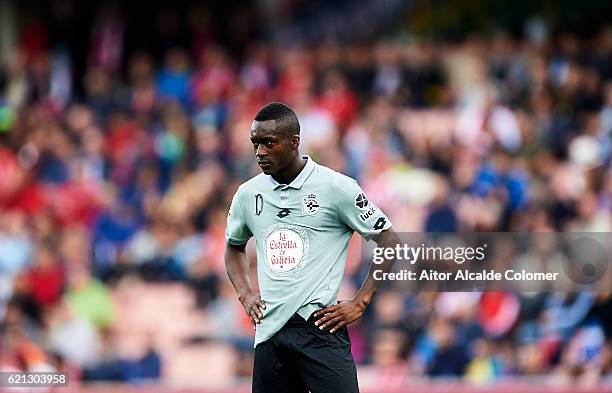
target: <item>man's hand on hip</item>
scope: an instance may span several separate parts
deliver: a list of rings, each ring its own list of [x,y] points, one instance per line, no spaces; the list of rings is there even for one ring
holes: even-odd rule
[[[355,299],[342,302],[318,311],[314,313],[314,318],[319,318],[314,324],[322,330],[331,328],[330,332],[333,333],[337,331],[344,326],[349,324],[360,318],[365,310],[366,306],[363,302]]]
[[[248,292],[243,295],[239,295],[239,299],[246,313],[250,318],[254,328],[259,324],[261,320],[264,316],[263,312],[266,308],[265,304],[258,293],[252,292]]]

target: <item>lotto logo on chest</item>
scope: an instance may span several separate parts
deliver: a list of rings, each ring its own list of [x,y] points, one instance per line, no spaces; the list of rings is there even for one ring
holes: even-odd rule
[[[304,196],[303,200],[302,211],[303,214],[312,214],[316,213],[319,209],[320,207],[319,203],[315,194],[309,194],[305,196]]]

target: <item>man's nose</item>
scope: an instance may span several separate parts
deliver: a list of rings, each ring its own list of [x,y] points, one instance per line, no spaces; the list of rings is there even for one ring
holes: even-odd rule
[[[258,145],[258,146],[255,153],[258,158],[261,157],[263,157],[267,155],[267,151],[264,146],[260,145]]]

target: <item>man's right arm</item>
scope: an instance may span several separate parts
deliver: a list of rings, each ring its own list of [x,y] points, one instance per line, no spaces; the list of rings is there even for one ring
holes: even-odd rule
[[[258,324],[263,317],[263,311],[266,307],[259,294],[253,291],[250,283],[249,276],[248,262],[246,254],[245,245],[233,245],[226,242],[225,257],[225,264],[227,273],[238,295],[239,300],[243,306],[246,313],[249,317],[254,327]]]
[[[248,226],[240,201],[240,188],[234,196],[228,215],[225,238],[226,236],[225,263],[227,273],[238,295],[239,300],[243,306],[246,313],[255,327],[263,317],[263,311],[266,307],[258,293],[254,292],[250,284],[248,262],[245,249],[247,242],[253,235]]]

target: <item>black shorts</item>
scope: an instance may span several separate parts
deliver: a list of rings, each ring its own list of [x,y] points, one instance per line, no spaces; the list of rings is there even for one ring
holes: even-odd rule
[[[351,345],[346,325],[337,332],[322,331],[314,325],[315,318],[311,316],[307,321],[295,313],[280,331],[264,342],[258,344],[255,349],[252,393],[305,393],[309,391],[313,393],[359,393],[355,363],[351,351]]]

